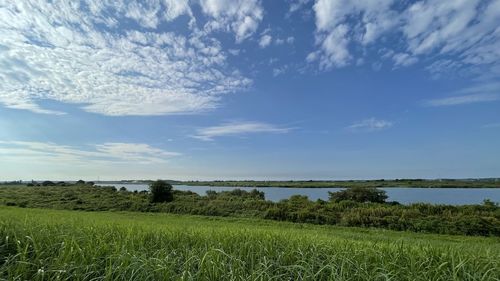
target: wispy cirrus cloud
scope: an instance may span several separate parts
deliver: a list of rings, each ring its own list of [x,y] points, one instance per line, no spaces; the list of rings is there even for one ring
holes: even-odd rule
[[[232,136],[237,136],[260,133],[286,133],[293,129],[291,128],[281,127],[271,124],[259,122],[233,122],[227,123],[221,125],[203,128],[197,130],[197,134],[191,137],[206,141],[212,141],[215,137]]]
[[[472,94],[470,95],[456,96],[444,98],[428,100],[424,104],[428,106],[449,106],[466,104],[475,103],[495,101],[500,99],[500,95],[490,94]]]
[[[482,83],[475,85],[470,86],[454,92],[452,96],[441,98],[427,100],[423,102],[424,105],[429,106],[450,106],[467,104],[476,103],[491,102],[500,100],[500,83]]]
[[[212,36],[212,31],[219,30],[234,33],[237,41],[241,41],[253,34],[262,18],[262,10],[258,1],[191,1],[154,0],[143,2],[85,0],[80,2],[10,1],[0,6],[0,104],[10,108],[29,110],[37,113],[62,114],[60,112],[49,110],[40,105],[40,100],[50,100],[77,105],[89,112],[113,116],[130,115],[157,115],[194,113],[215,108],[223,94],[234,92],[247,88],[251,81],[229,66],[221,42]],[[212,28],[199,28],[191,10],[191,5],[201,5],[203,12],[209,16]],[[168,31],[160,28],[161,24],[187,19],[188,24],[180,27],[184,32]],[[220,24],[216,29],[215,22]]]
[[[106,143],[90,146],[82,147],[78,147],[47,142],[9,141],[0,141],[0,155],[4,161],[13,160],[45,163],[48,165],[55,163],[76,164],[92,165],[94,163],[114,163],[137,164],[144,164],[163,163],[167,162],[170,158],[181,155],[180,153],[167,151],[153,147],[147,144],[135,143]]]
[[[393,122],[372,117],[361,121],[356,122],[346,128],[350,130],[350,131],[357,132],[370,132],[379,131],[390,128],[393,126]]]

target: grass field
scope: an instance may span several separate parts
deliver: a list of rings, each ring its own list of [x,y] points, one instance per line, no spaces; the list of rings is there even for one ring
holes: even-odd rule
[[[5,280],[500,280],[500,238],[489,238],[420,234],[379,230],[285,223],[253,219],[220,218],[127,212],[86,212],[8,207],[0,206],[0,279]]]
[[[87,211],[113,211],[156,212],[212,216],[224,216],[267,219],[300,223],[324,224],[341,226],[364,227],[376,227],[393,230],[456,235],[500,236],[500,207],[491,202],[489,204],[456,206],[444,205],[419,204],[405,205],[378,203],[363,203],[351,201],[343,201],[339,202],[313,201],[301,196],[293,196],[288,199],[277,202],[266,201],[247,192],[235,190],[231,192],[210,193],[203,197],[191,192],[175,191],[173,202],[150,203],[150,193],[142,192],[117,191],[114,187],[102,187],[85,185],[29,187],[28,186],[0,186],[0,205],[15,206],[26,208],[42,208]]]

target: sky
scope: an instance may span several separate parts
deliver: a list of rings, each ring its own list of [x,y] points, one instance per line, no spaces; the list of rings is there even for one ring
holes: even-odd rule
[[[292,0],[270,1],[248,0],[153,0],[133,1],[103,0],[59,1],[0,0],[0,180],[63,179],[69,180],[166,179],[190,180],[239,179],[270,180],[500,177],[500,0],[407,1],[383,0]]]

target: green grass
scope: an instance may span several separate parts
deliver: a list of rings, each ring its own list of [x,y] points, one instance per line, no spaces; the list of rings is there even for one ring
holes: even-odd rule
[[[0,206],[0,279],[9,280],[500,280],[500,238],[489,238],[420,234],[369,229],[347,228],[275,222],[255,219],[213,218],[195,216],[123,212],[86,212],[6,207]]]
[[[90,211],[120,211],[161,212],[182,214],[255,218],[262,218],[280,221],[359,227],[376,227],[394,230],[460,235],[500,236],[500,207],[493,204],[455,206],[423,204],[402,205],[346,201],[336,202],[312,201],[302,196],[293,196],[288,199],[277,202],[266,201],[242,191],[224,192],[202,196],[190,192],[174,191],[174,201],[166,203],[150,203],[148,193],[137,193],[117,190],[111,187],[101,187],[85,185],[72,185],[70,186],[31,187],[23,186],[5,186],[0,188],[0,205],[24,207]]]

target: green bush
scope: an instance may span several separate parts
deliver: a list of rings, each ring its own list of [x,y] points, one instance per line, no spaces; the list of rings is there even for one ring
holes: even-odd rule
[[[161,180],[156,180],[158,181],[153,182],[149,185],[150,193],[150,202],[155,203],[167,202],[171,202],[173,199],[173,194],[172,190],[173,188],[170,184],[165,181]]]
[[[373,187],[352,187],[336,192],[329,192],[329,197],[330,201],[337,202],[348,200],[352,200],[353,201],[362,203],[367,202],[384,203],[387,198],[386,192]]]

